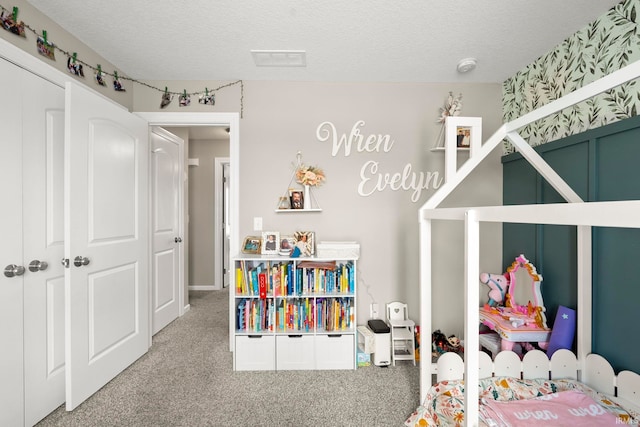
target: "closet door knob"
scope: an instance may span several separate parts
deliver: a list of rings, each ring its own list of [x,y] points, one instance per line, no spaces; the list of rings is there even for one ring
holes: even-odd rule
[[[43,271],[47,269],[48,267],[48,263],[44,261],[34,260],[29,263],[29,270],[32,272]]]
[[[78,256],[74,258],[74,265],[77,267],[85,266],[89,264],[90,262],[90,260],[86,257]]]
[[[14,264],[10,264],[5,267],[4,271],[4,275],[7,277],[11,278],[11,277],[23,275],[25,271],[25,269],[23,266],[19,266]]]
[[[177,237],[173,240],[177,243],[181,243],[182,241],[181,237]]]

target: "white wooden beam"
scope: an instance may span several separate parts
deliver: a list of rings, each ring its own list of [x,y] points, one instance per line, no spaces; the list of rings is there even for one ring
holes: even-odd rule
[[[577,323],[577,356],[581,371],[584,372],[586,357],[592,350],[592,242],[592,227],[588,226],[580,226],[577,230],[577,315],[576,319]]]
[[[423,402],[432,384],[431,360],[432,300],[432,273],[431,220],[422,220],[420,223],[420,326],[421,330],[420,349],[420,402]]]
[[[432,209],[437,207],[482,161],[488,155],[500,144],[506,136],[506,127],[502,125],[477,151],[474,155],[467,160],[457,171],[457,173],[444,183],[426,202],[421,209]]]
[[[566,201],[577,203],[584,201],[573,190],[551,167],[516,131],[507,133],[507,137],[520,153],[540,174]]]
[[[478,400],[479,396],[478,384],[479,380],[479,342],[478,327],[480,323],[479,316],[479,308],[480,304],[478,290],[480,244],[479,229],[479,223],[474,210],[468,210],[465,217],[465,290],[464,294],[466,319],[464,328],[465,350],[464,356],[465,362],[465,401],[464,405],[465,419],[465,426],[477,425],[479,406]]]
[[[630,228],[640,228],[640,200],[623,201],[568,203],[523,205],[454,208],[442,208],[426,210],[422,210],[420,214],[422,219],[460,220],[464,219],[465,211],[475,210],[479,222],[493,222],[545,224]]]

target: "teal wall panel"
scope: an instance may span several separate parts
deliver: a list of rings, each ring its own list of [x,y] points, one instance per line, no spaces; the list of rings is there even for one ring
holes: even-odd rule
[[[593,228],[593,351],[606,357],[616,370],[628,369],[640,372],[640,332],[629,326],[637,324],[640,310],[640,275],[633,270],[640,260],[640,229]],[[585,201],[602,201],[640,199],[640,115],[537,147],[536,150]],[[523,252],[536,266],[543,277],[543,292],[549,324],[553,323],[558,305],[564,305],[573,308],[577,307],[576,227],[564,226],[536,226],[517,224],[503,224],[503,259],[508,266],[521,247],[529,252]],[[562,203],[563,199],[549,184],[545,182],[519,154],[511,154],[503,157],[504,204],[550,203]]]

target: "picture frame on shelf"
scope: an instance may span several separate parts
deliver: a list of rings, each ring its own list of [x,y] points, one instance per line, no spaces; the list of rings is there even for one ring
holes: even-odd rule
[[[284,235],[280,237],[279,254],[285,256],[286,256],[290,255],[294,247],[296,242],[294,236],[290,235]]]
[[[278,254],[280,245],[280,236],[279,232],[275,231],[263,231],[262,234],[262,243],[261,254],[270,255]]]
[[[261,237],[257,236],[246,236],[243,242],[242,249],[241,248],[242,253],[249,254],[261,254]]]
[[[290,198],[290,208],[295,210],[296,209],[304,209],[304,191],[301,189],[291,189],[289,190]]]
[[[454,117],[447,117],[445,121],[446,132],[445,147],[464,149],[479,149],[482,143],[482,117],[462,117],[456,116]]]
[[[301,256],[307,257],[315,255],[315,232],[311,231],[298,231],[294,233],[295,246],[300,249]]]

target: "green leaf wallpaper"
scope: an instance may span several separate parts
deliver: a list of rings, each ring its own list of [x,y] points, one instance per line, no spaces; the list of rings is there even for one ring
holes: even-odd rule
[[[503,118],[505,122],[511,121],[606,75],[640,59],[640,30],[636,16],[640,10],[640,0],[625,0],[620,3],[596,20],[564,41],[555,48],[503,83]],[[636,79],[520,129],[520,135],[533,146],[539,145],[636,115],[640,107],[640,84]],[[504,155],[513,152],[515,148],[505,140]]]

